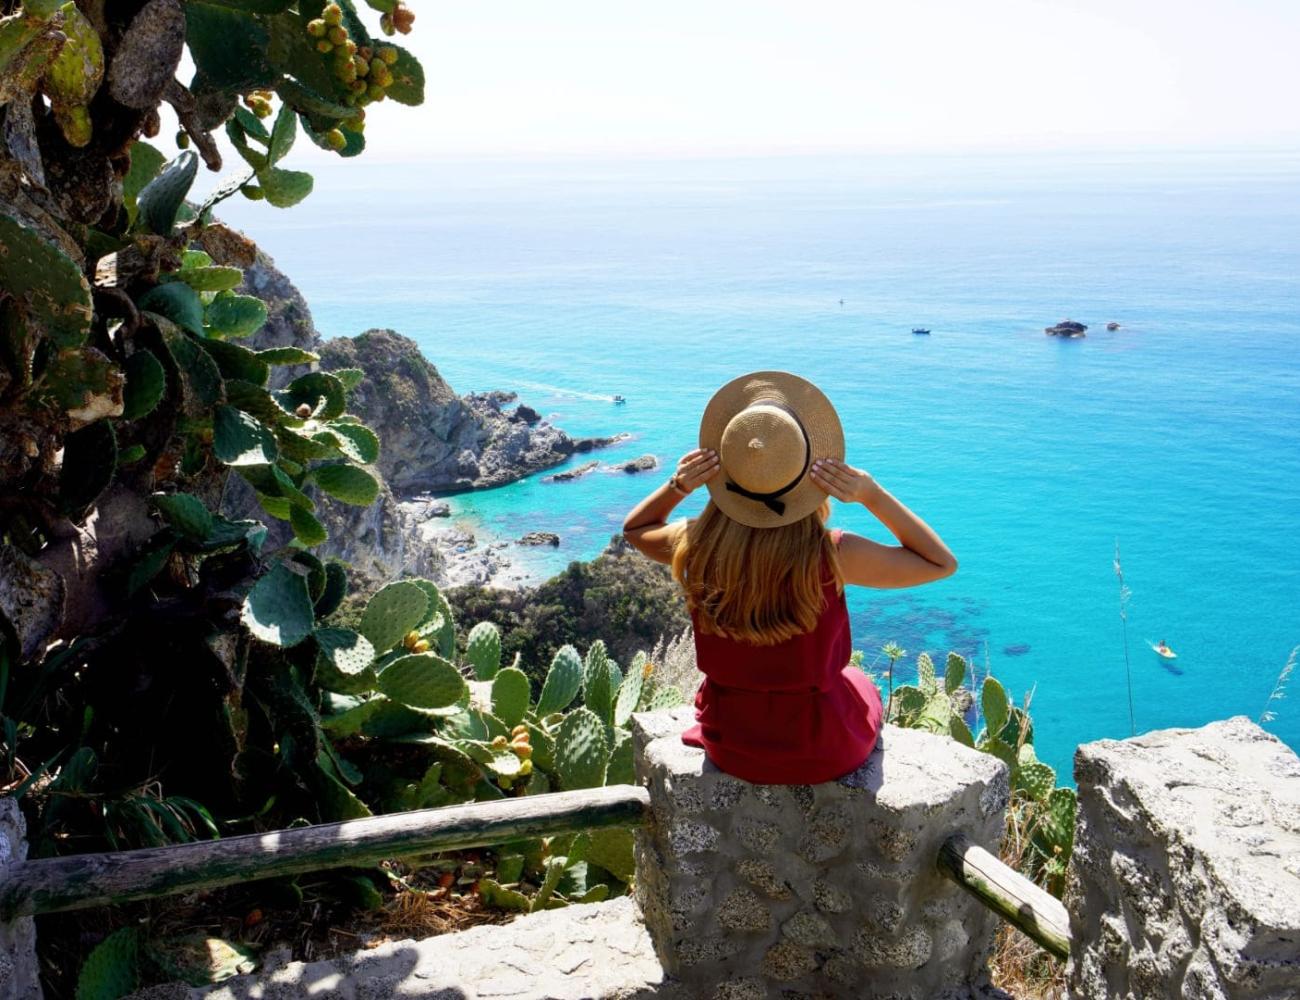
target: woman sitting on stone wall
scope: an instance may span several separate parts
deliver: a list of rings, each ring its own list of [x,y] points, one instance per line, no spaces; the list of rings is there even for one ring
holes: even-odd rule
[[[882,722],[881,700],[875,685],[849,662],[852,648],[844,585],[891,588],[916,586],[954,574],[958,562],[933,530],[864,472],[845,464],[842,424],[826,395],[806,380],[785,372],[755,372],[728,382],[709,401],[700,424],[700,447],[684,456],[670,480],[638,504],[623,522],[627,541],[653,560],[669,564],[685,593],[694,628],[698,667],[705,676],[695,698],[697,723],[683,733],[683,742],[702,748],[721,770],[755,783],[808,784],[831,780],[855,770],[873,750]],[[828,527],[829,497],[866,506],[899,541],[896,547]],[[702,484],[711,495],[699,518],[667,521],[676,504]]]

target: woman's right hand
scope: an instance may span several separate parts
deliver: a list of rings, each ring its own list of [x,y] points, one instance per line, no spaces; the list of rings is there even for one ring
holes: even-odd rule
[[[829,495],[844,502],[867,504],[877,492],[879,488],[872,476],[864,470],[858,469],[831,458],[826,458],[815,461],[810,474],[816,484]]]
[[[675,473],[671,480],[681,492],[688,494],[714,477],[719,470],[719,459],[715,451],[708,449],[696,449],[686,454],[680,459]]]

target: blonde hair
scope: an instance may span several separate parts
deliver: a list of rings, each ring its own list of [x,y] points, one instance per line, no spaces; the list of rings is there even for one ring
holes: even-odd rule
[[[824,607],[823,586],[828,568],[839,592],[844,586],[835,546],[824,524],[829,516],[829,501],[824,501],[817,511],[796,522],[773,528],[750,528],[726,516],[710,500],[699,517],[675,536],[671,568],[701,631],[756,645],[773,645],[813,630]]]

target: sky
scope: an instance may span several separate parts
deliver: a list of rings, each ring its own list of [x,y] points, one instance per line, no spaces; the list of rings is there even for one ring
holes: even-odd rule
[[[1296,147],[1300,132],[1300,0],[856,0],[659,0],[655,3],[513,0],[409,0],[417,15],[415,30],[401,42],[419,55],[427,73],[426,104],[415,110],[386,103],[371,110],[367,155],[391,160],[425,156],[672,156],[869,151],[916,151]]]

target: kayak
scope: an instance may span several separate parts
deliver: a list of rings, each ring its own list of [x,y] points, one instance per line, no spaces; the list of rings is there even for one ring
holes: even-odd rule
[[[1167,647],[1162,650],[1157,644],[1153,643],[1148,640],[1148,644],[1155,653],[1163,658],[1171,660],[1177,658],[1177,654]]]

